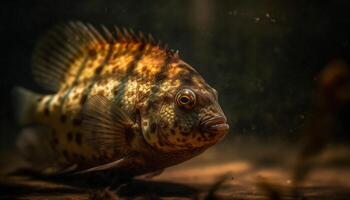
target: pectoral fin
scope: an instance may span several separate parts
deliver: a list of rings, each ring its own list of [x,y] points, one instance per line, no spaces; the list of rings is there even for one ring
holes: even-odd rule
[[[111,101],[105,97],[100,95],[96,95],[87,100],[84,106],[83,111],[83,129],[87,136],[86,139],[86,143],[93,146],[96,150],[103,149],[114,149],[116,153],[120,155],[120,157],[126,156],[130,151],[130,141],[128,141],[130,134],[133,134],[133,128],[135,124],[124,111],[117,106],[116,103]]]

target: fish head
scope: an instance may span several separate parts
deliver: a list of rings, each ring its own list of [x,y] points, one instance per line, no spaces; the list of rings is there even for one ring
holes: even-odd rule
[[[200,87],[196,85],[190,85],[182,86],[178,87],[175,87],[159,96],[158,95],[159,101],[150,105],[152,117],[147,119],[152,123],[145,123],[148,127],[143,127],[145,139],[150,145],[159,150],[167,152],[172,152],[180,150],[186,150],[209,147],[222,139],[230,129],[226,118],[218,102],[218,95],[216,90],[207,85],[204,87]]]

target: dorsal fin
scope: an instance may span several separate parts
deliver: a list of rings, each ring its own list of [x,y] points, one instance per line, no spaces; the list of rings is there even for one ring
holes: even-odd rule
[[[85,24],[81,22],[71,22],[66,24],[62,24],[55,27],[39,42],[34,52],[32,63],[34,79],[45,89],[52,92],[56,92],[61,88],[65,86],[69,86],[79,81],[79,78],[89,79],[96,75],[92,73],[84,73],[85,67],[88,66],[97,68],[105,59],[113,50],[115,44],[131,43],[137,45],[150,45],[152,50],[159,50],[169,56],[176,55],[173,51],[163,47],[159,44],[155,44],[154,40],[152,36],[145,38],[142,34],[136,35],[133,30],[122,29],[121,33],[118,29],[114,30],[110,30],[103,26],[97,28],[89,24]]]

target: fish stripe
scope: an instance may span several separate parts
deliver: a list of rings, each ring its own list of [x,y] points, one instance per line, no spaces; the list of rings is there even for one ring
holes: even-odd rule
[[[151,96],[150,99],[156,99],[156,97],[158,94],[159,89],[160,89],[159,85],[158,85],[161,80],[157,80],[155,77],[152,84],[151,92]],[[166,57],[163,64],[160,68],[160,69],[156,75],[154,76],[156,77],[162,75],[160,74],[165,74],[167,70],[167,68],[172,59],[171,57]]]
[[[138,64],[144,54],[144,51],[145,45],[142,45],[138,48],[137,53],[132,60],[127,66],[126,69],[127,69],[125,74],[123,78],[120,80],[121,84],[120,84],[112,91],[118,91],[117,97],[114,98],[118,99],[122,99],[119,97],[123,97],[125,95],[126,89],[128,86],[127,82],[132,76],[133,75]]]
[[[88,60],[88,56],[86,56],[80,66],[77,74],[76,75],[72,85],[71,85],[67,91],[64,95],[61,101],[60,113],[61,112],[62,112],[63,107],[65,104],[65,102],[67,98],[71,93],[73,89],[76,85],[78,82],[80,76],[86,66],[86,64]]]
[[[97,82],[98,81],[91,81],[85,88],[82,93],[82,98],[81,96],[80,104],[83,105],[86,101],[87,99],[90,95],[92,91],[92,89]],[[106,55],[103,62],[97,67],[102,69],[100,70],[103,71],[103,69],[106,65],[110,59],[112,55],[112,47],[110,44]],[[99,76],[95,74],[93,78],[95,79]]]

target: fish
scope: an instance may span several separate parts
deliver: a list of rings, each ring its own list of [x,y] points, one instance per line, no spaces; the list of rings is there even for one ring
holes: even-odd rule
[[[227,119],[218,102],[218,92],[208,84],[196,70],[180,58],[178,51],[172,50],[158,42],[151,35],[137,34],[132,30],[96,26],[78,21],[72,21],[55,26],[45,34],[35,47],[32,59],[32,70],[33,78],[43,91],[35,92],[19,87],[15,88],[13,92],[15,116],[19,124],[30,129],[22,133],[18,140],[18,147],[33,169],[47,174],[72,173],[77,174],[107,172],[111,171],[132,176],[152,173],[183,162],[196,156],[223,139],[229,130]]]

